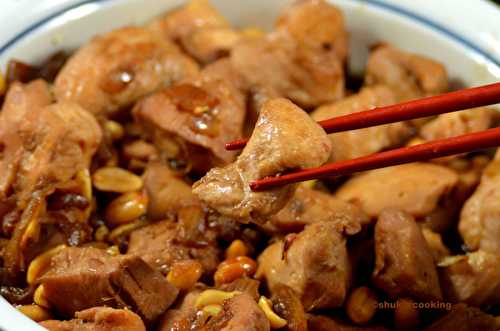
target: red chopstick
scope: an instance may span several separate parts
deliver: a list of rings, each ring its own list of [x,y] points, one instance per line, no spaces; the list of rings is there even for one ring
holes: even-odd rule
[[[259,191],[287,184],[314,179],[344,175],[348,175],[357,172],[392,166],[407,163],[426,160],[457,154],[465,153],[488,148],[500,146],[500,127],[483,131],[412,146],[382,152],[363,157],[328,164],[320,167],[307,169],[275,177],[270,177],[254,181],[250,183],[250,188],[255,191]]]
[[[328,133],[332,133],[358,129],[402,121],[447,113],[477,107],[500,103],[500,83],[495,83],[478,87],[465,89],[440,95],[402,103],[384,107],[377,108],[329,119],[318,122],[324,129]],[[235,150],[243,148],[249,139],[240,139],[225,144],[226,150]]]

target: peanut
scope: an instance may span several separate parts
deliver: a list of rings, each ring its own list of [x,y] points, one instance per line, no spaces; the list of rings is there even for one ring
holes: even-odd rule
[[[226,259],[231,259],[236,258],[240,256],[246,256],[248,253],[248,249],[244,242],[239,239],[235,239],[230,245],[227,249],[226,252]]]
[[[222,284],[229,283],[241,277],[246,276],[251,276],[255,273],[257,266],[256,262],[252,259],[243,255],[238,257],[226,260],[220,263],[214,275],[214,280],[217,287]]]
[[[140,190],[142,188],[143,182],[141,178],[133,173],[127,170],[117,167],[104,167],[97,170],[92,176],[93,185],[98,189],[102,191],[114,192],[123,193],[131,192]]]
[[[31,305],[26,305],[18,306],[17,309],[22,313],[28,317],[36,322],[39,322],[51,319],[52,317],[48,311],[46,309],[35,304]]]
[[[201,264],[195,260],[185,260],[183,261],[179,261],[174,263],[171,268],[167,276],[167,280],[179,289],[184,290],[188,290],[192,288],[200,278],[202,274],[203,269]]]
[[[106,207],[105,214],[105,218],[109,226],[116,226],[128,223],[138,218],[146,213],[147,207],[147,199],[145,195],[138,192],[130,192],[121,195],[115,199]]]
[[[357,288],[352,291],[347,301],[346,308],[347,313],[350,319],[355,323],[361,325],[368,323],[372,319],[376,312],[377,299],[375,295],[371,289],[367,287],[363,286]]]

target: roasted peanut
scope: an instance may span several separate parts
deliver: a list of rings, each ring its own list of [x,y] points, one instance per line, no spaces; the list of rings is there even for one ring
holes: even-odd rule
[[[179,289],[184,290],[189,290],[194,286],[201,276],[203,271],[202,265],[198,261],[194,260],[185,260],[183,261],[179,261],[174,263],[171,268],[167,276],[167,280]]]
[[[123,126],[119,123],[111,120],[107,120],[104,124],[104,128],[109,134],[112,140],[117,141],[115,140],[120,140],[124,135],[124,130]]]
[[[245,243],[241,240],[239,239],[235,239],[230,245],[227,249],[226,252],[226,259],[231,259],[236,258],[240,256],[246,256],[248,253],[248,249]]]
[[[123,151],[126,158],[132,159],[147,160],[156,153],[156,148],[151,144],[143,140],[136,140],[124,146]]]
[[[51,260],[53,256],[54,256],[66,247],[66,245],[59,245],[39,255],[34,259],[31,262],[28,268],[27,273],[27,284],[34,284],[37,280],[50,266]]]
[[[238,257],[226,260],[220,263],[214,275],[214,280],[217,287],[222,284],[229,283],[241,277],[246,276],[251,276],[255,273],[257,266],[256,262],[252,259],[243,255]]]
[[[52,317],[48,311],[42,307],[39,306],[35,304],[31,305],[26,305],[18,306],[17,309],[22,313],[28,317],[36,322],[39,322],[51,319]]]
[[[104,225],[100,225],[95,231],[94,234],[94,239],[99,242],[107,241],[106,240],[109,233],[109,229]]]
[[[39,285],[35,291],[33,295],[33,299],[34,303],[44,308],[50,309],[50,305],[45,296],[45,294],[43,285]]]
[[[123,193],[131,192],[140,190],[142,188],[143,182],[141,178],[131,172],[121,168],[117,167],[106,167],[98,169],[92,176],[93,184],[98,190],[105,191]]]
[[[368,323],[372,319],[376,312],[377,299],[373,291],[367,287],[363,286],[357,288],[352,291],[347,301],[346,307],[346,311],[350,319],[355,323],[361,325]]]
[[[106,251],[109,255],[116,256],[120,254],[120,253],[119,249],[117,245],[113,245],[109,247],[106,250]]]
[[[204,291],[200,294],[196,300],[195,305],[196,308],[199,309],[209,305],[222,305],[225,300],[230,299],[237,295],[242,293],[238,291],[228,292],[213,289],[209,289]]]
[[[264,313],[268,319],[270,323],[271,328],[274,329],[278,329],[284,327],[287,323],[287,321],[279,316],[273,311],[272,307],[272,303],[270,300],[263,296],[261,296],[258,302],[258,305]]]
[[[419,313],[417,308],[412,300],[403,298],[398,300],[396,304],[396,308],[394,314],[394,325],[398,331],[403,331],[416,330],[418,327],[420,322]]]
[[[141,193],[137,192],[130,192],[121,195],[115,199],[106,207],[105,214],[105,219],[108,225],[112,226],[116,226],[128,223],[138,218],[146,213],[147,205],[147,199],[145,195]]]

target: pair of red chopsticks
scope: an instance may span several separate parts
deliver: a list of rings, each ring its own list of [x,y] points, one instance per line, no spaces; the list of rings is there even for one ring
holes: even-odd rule
[[[296,182],[351,174],[357,172],[407,163],[425,160],[500,146],[500,127],[483,131],[402,148],[391,150],[353,159],[331,163],[320,167],[307,169],[278,176],[260,179],[250,183],[251,190],[259,191],[278,186]],[[500,103],[500,83],[461,90],[445,94],[355,113],[317,122],[324,128],[326,133],[332,133],[358,129],[452,112]],[[226,143],[226,150],[238,150],[246,145],[247,139]]]

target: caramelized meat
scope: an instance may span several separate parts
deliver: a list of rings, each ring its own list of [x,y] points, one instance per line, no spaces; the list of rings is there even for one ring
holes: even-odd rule
[[[139,316],[132,312],[126,309],[116,309],[104,307],[95,307],[75,313],[75,319],[67,321],[52,320],[41,322],[40,325],[51,331],[146,331],[144,324]]]
[[[235,153],[224,150],[224,143],[230,141],[241,138],[245,111],[243,94],[231,82],[227,80],[223,73],[217,69],[208,68],[194,79],[185,81],[181,84],[163,90],[140,101],[134,109],[134,115],[137,121],[143,125],[161,152],[166,153],[168,157],[178,157],[182,151],[169,151],[165,146],[165,139],[179,138],[189,144],[201,147],[213,155],[214,160],[205,158],[204,166],[209,168],[211,164],[226,164],[233,161]],[[203,154],[199,150],[197,154]],[[191,153],[185,153],[189,157]]]
[[[292,288],[300,297],[306,311],[315,309],[339,307],[343,303],[351,281],[351,268],[346,247],[346,239],[333,222],[322,222],[309,225],[292,240],[286,249],[284,241],[277,242],[267,247],[259,257],[257,275],[266,279],[267,284],[271,291],[280,284],[284,284]]]
[[[165,274],[168,273],[170,266],[176,261],[191,259],[197,259],[201,263],[206,274],[211,274],[216,268],[219,262],[220,250],[215,246],[214,239],[210,238],[211,234],[202,226],[203,219],[195,225],[195,230],[203,233],[199,237],[189,241],[183,238],[182,234],[179,229],[180,225],[170,221],[163,221],[152,224],[139,229],[132,232],[130,236],[127,253],[139,256],[153,267],[161,271]]]
[[[346,61],[348,54],[348,34],[345,28],[345,24],[342,12],[336,7],[323,0],[306,0],[304,1],[296,1],[279,16],[277,20],[276,27],[278,31],[282,31],[290,35],[298,44],[300,48],[307,49],[314,52],[328,52],[335,56],[343,63]]]
[[[437,272],[431,252],[419,227],[411,216],[404,212],[393,210],[387,210],[380,215],[375,226],[375,252],[376,258],[374,271],[372,276],[374,284],[394,299],[407,296],[422,300],[442,300],[442,295]]]
[[[492,124],[493,118],[493,110],[486,108],[476,108],[468,110],[440,115],[433,120],[425,124],[420,130],[420,136],[427,141],[430,141],[452,137],[485,130],[489,128]]]
[[[365,79],[365,85],[371,85],[384,84],[391,87],[392,90],[396,92],[398,102],[414,99],[430,95],[443,93],[447,91],[448,87],[447,73],[445,67],[440,63],[423,56],[409,53],[396,48],[387,44],[381,44],[373,50],[368,60]]]
[[[265,103],[262,109],[255,129],[248,143],[235,163],[222,168],[211,169],[207,175],[193,185],[193,192],[198,195],[203,202],[220,213],[240,219],[251,218],[258,221],[261,217],[275,213],[284,206],[293,193],[295,186],[288,186],[261,192],[252,192],[248,186],[251,181],[284,172],[293,169],[308,168],[318,166],[324,163],[330,153],[330,142],[321,127],[310,119],[306,113],[289,101],[284,99],[274,99]]]
[[[59,312],[67,316],[72,316],[75,312],[92,307],[103,305],[120,308],[125,307],[132,309],[148,322],[152,322],[157,318],[173,303],[177,296],[178,290],[165,279],[161,274],[150,267],[139,257],[130,255],[116,256],[108,255],[105,251],[90,247],[88,248],[68,248],[62,251],[52,259],[51,269],[39,280],[44,287],[44,293],[47,300]]]
[[[487,314],[476,308],[468,306],[464,304],[454,305],[453,309],[444,316],[436,321],[423,330],[426,331],[447,331],[451,330],[458,331],[497,331],[500,323],[492,316]]]
[[[104,35],[95,37],[91,42],[77,51],[68,61],[57,76],[54,87],[54,91],[57,101],[74,101],[93,114],[113,112],[118,109],[132,104],[141,97],[197,73],[198,68],[195,62],[181,53],[175,45],[164,39],[158,34],[146,29],[137,27],[129,27],[115,30]]]
[[[40,248],[39,246],[51,245],[52,231],[41,223],[54,224],[69,236],[76,233],[75,244],[89,234],[89,227],[83,205],[73,208],[60,208],[57,214],[51,213],[50,206],[46,206],[46,198],[55,192],[64,190],[73,186],[77,186],[75,193],[80,193],[82,188],[74,182],[81,173],[87,170],[101,140],[102,135],[100,127],[94,117],[76,104],[63,102],[50,105],[51,100],[47,84],[39,80],[26,85],[14,84],[10,90],[0,116],[0,141],[2,148],[0,167],[3,171],[0,181],[0,203],[2,207],[2,231],[10,240],[4,254],[4,265],[11,276],[26,269],[28,263]]]
[[[500,199],[500,153],[497,153],[496,157],[488,166],[483,173],[480,184],[471,197],[467,200],[462,209],[458,226],[458,229],[465,243],[469,249],[474,250],[479,249],[494,253],[498,253],[500,248]]]
[[[217,315],[208,321],[208,322],[204,329],[211,331],[270,331],[270,325],[269,321],[257,304],[250,295],[244,293],[225,301],[222,306],[222,311]]]
[[[19,133],[23,122],[25,122],[28,117],[33,118],[33,116],[29,114],[47,106],[53,101],[49,91],[48,84],[41,80],[37,80],[27,84],[13,83],[7,92],[0,116],[0,139],[2,146],[2,154],[0,166],[2,170],[2,175],[0,178],[0,192],[2,199],[6,199],[11,192],[13,184],[16,179],[16,170],[19,166],[19,154],[24,144],[23,139]]]
[[[343,69],[339,59],[329,51],[316,52],[299,46],[288,34],[273,34],[261,37],[245,38],[232,49],[231,56],[231,65],[241,74],[248,89],[263,94],[264,98],[285,97],[305,108],[316,107],[323,103],[340,99],[344,93],[344,86]],[[262,63],[266,63],[266,70],[262,70]]]
[[[423,217],[430,214],[438,208],[440,202],[453,188],[457,184],[458,176],[454,171],[442,166],[425,163],[413,163],[404,165],[389,167],[366,172],[352,178],[339,188],[335,196],[343,200],[357,204],[371,217],[377,217],[384,209],[391,208],[400,209],[416,217]]]
[[[198,205],[199,201],[193,194],[191,190],[191,186],[175,174],[169,167],[158,162],[152,162],[147,165],[144,175],[144,188],[149,200],[147,211],[149,219],[158,220],[172,218],[177,214],[177,211],[183,207]]]
[[[412,132],[409,126],[404,121],[390,124],[372,127],[364,129],[354,130],[328,135],[332,142],[332,152],[330,160],[335,161],[351,159],[367,155],[402,144],[408,138]],[[387,106],[396,103],[396,98],[392,90],[385,86],[380,85],[378,86],[364,88],[358,93],[350,96],[340,101],[334,103],[321,106],[312,113],[312,118],[318,121],[371,109],[377,107]]]
[[[240,39],[240,34],[231,28],[229,24],[223,16],[206,0],[191,0],[187,5],[177,10],[170,12],[166,15],[157,19],[150,23],[149,27],[163,34],[167,38],[179,42],[185,51],[201,63],[208,63],[228,54],[233,46]]]
[[[479,306],[489,304],[500,304],[500,271],[499,267],[500,259],[498,252],[492,253],[480,250],[463,256],[450,257],[449,262],[445,260],[441,261],[440,275],[445,296],[449,300],[453,302],[464,302],[475,306]]]
[[[301,232],[306,225],[319,222],[331,222],[339,226],[339,231],[345,231],[349,233],[353,233],[358,232],[363,225],[367,225],[370,221],[367,215],[358,207],[352,204],[336,198],[332,195],[305,187],[305,185],[299,185],[294,195],[285,206],[276,214],[271,217],[266,225],[272,232],[288,233],[291,232]]]

